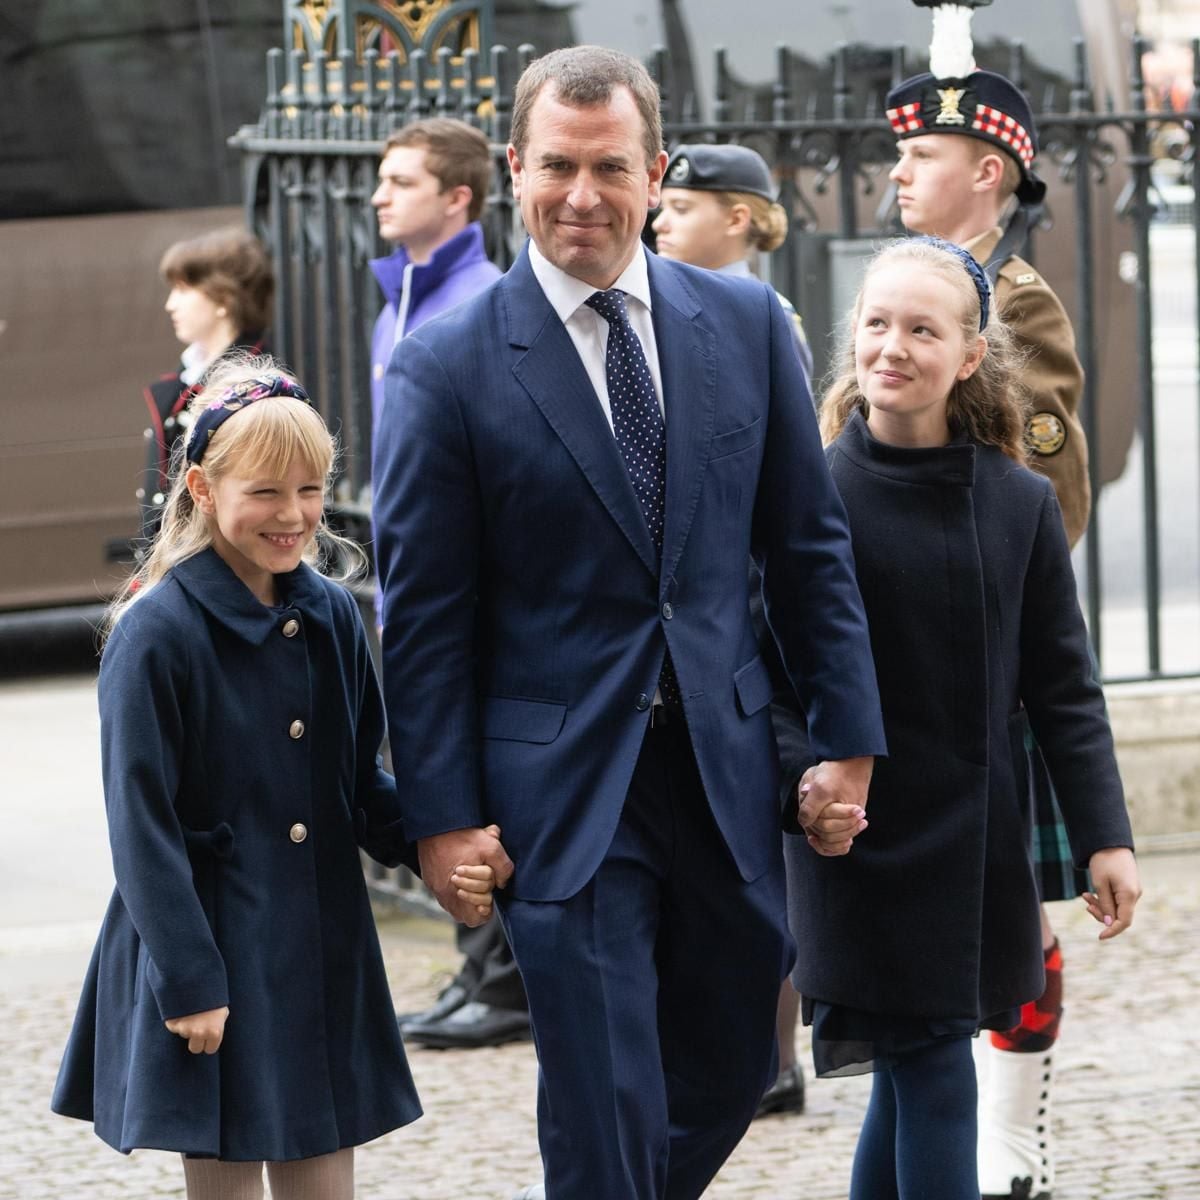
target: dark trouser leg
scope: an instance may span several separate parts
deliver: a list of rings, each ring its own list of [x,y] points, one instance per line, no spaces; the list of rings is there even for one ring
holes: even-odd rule
[[[671,1121],[671,1143],[667,1200],[692,1200],[699,1197],[743,1136],[777,1070],[775,1019],[780,985],[793,964],[793,943],[787,930],[782,851],[767,873],[748,884],[741,878],[710,814],[689,747],[686,760],[694,783],[681,794],[688,820],[679,820],[680,833],[665,907],[669,913],[659,946],[659,1026]]]
[[[469,1000],[498,1008],[515,1011],[527,1011],[527,1002],[523,983],[502,924],[499,920],[494,919],[475,930],[460,926],[459,947],[467,957],[470,967],[470,981],[465,980],[469,965],[465,963],[458,979],[468,988]],[[463,933],[474,936],[464,938]]]
[[[774,1007],[790,946],[783,926],[782,865],[748,885],[741,880],[707,808],[683,724],[648,732],[617,832],[599,871],[576,896],[555,904],[501,899],[503,915],[525,980],[539,1057],[539,1132],[548,1200],[696,1200],[746,1129],[774,1067]]]

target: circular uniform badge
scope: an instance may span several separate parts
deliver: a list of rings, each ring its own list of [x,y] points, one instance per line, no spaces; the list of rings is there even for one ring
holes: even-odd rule
[[[1033,453],[1043,456],[1051,456],[1057,454],[1065,444],[1067,433],[1064,423],[1057,415],[1051,412],[1038,412],[1029,418],[1026,429],[1026,440]]]
[[[684,182],[689,178],[691,167],[690,163],[686,156],[680,156],[672,166],[668,174],[669,180],[676,183]]]

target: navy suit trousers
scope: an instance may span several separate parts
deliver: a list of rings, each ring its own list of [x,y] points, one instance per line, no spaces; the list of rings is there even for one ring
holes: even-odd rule
[[[786,929],[782,859],[750,883],[743,881],[710,813],[683,719],[647,731],[617,831],[596,875],[574,896],[558,903],[502,899],[500,909],[527,991],[539,1060],[539,1133],[548,1200],[696,1200],[743,1135],[776,1071],[774,1020],[779,985],[791,967],[792,943]]]

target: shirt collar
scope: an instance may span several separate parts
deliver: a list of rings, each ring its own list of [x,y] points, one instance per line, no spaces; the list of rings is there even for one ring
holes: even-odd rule
[[[717,269],[717,273],[724,274],[735,277],[753,277],[753,273],[749,264],[745,259],[738,259],[730,263],[724,265]]]
[[[532,270],[547,299],[565,326],[575,314],[597,290],[594,286],[567,273],[546,259],[531,238],[529,245],[529,257]],[[652,311],[652,306],[647,264],[644,245],[639,241],[631,261],[612,286],[641,303],[648,311]]]

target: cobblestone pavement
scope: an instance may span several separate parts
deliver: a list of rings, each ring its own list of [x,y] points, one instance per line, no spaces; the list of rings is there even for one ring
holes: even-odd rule
[[[1093,923],[1073,905],[1056,905],[1054,916],[1065,948],[1067,997],[1053,1122],[1059,1145],[1059,1180],[1054,1200],[1200,1200],[1200,854],[1148,855],[1141,860],[1146,892],[1134,930],[1112,943],[1098,944]],[[31,891],[23,913],[9,881],[32,857],[29,812],[47,824],[43,854],[91,819],[95,856],[107,860],[101,820],[86,814],[99,802],[95,788],[73,823],[45,797],[30,797],[25,780],[0,749],[0,814],[15,833],[0,845],[0,1126],[0,1200],[105,1200],[183,1196],[179,1161],[172,1155],[144,1150],[124,1158],[98,1141],[88,1125],[50,1114],[48,1101],[103,902],[88,911],[55,911],[46,924],[49,902]],[[413,1051],[410,1063],[427,1112],[423,1119],[357,1151],[358,1197],[365,1200],[508,1200],[515,1188],[539,1178],[534,1115],[535,1063],[531,1045],[468,1052]],[[843,1200],[869,1080],[810,1081],[807,1113],[757,1121],[707,1194],[710,1200]],[[421,1008],[447,978],[456,960],[449,925],[385,916],[380,929],[397,1008]],[[0,692],[0,717],[8,734],[14,714]],[[68,877],[89,870],[79,850]],[[85,749],[77,768],[89,776],[92,768]],[[40,700],[22,695],[23,711]],[[807,1062],[807,1043],[801,1034],[801,1058]],[[85,687],[79,712],[88,711]]]

